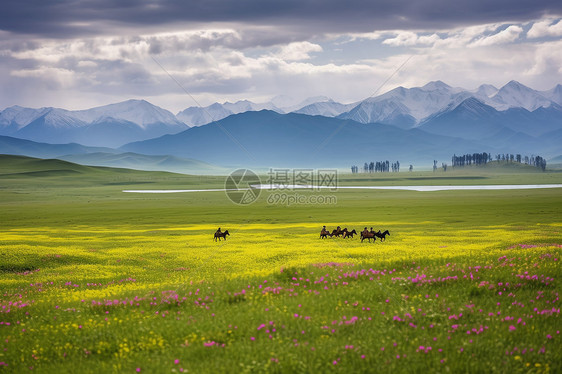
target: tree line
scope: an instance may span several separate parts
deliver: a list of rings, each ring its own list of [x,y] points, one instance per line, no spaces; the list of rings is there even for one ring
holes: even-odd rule
[[[547,162],[543,157],[537,155],[523,156],[520,154],[510,154],[507,153],[503,154],[496,154],[495,158],[497,162],[503,161],[508,162],[514,162],[534,166],[543,170],[545,170]],[[468,165],[483,165],[493,161],[492,154],[484,152],[480,153],[467,154],[458,156],[455,153],[452,157],[452,167],[462,167]],[[434,169],[435,171],[437,161],[434,161]],[[444,170],[446,170],[446,164],[443,164]]]
[[[385,161],[369,162],[365,162],[361,171],[365,173],[384,172],[399,172],[400,168],[400,162],[398,161],[391,163],[387,160]],[[360,169],[358,166],[354,165],[351,168],[352,173],[359,173]]]
[[[482,165],[492,161],[491,154],[485,152],[479,153],[467,154],[459,156],[455,155],[452,156],[452,167],[456,167],[468,165]]]

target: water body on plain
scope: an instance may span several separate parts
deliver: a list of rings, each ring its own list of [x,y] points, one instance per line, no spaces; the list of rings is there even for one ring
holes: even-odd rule
[[[264,190],[277,190],[281,189],[285,190],[300,189],[329,189],[333,191],[346,189],[401,190],[405,190],[425,192],[463,190],[506,190],[529,189],[562,188],[562,184],[538,184],[516,185],[452,185],[432,186],[428,185],[422,186],[339,186],[335,187],[325,186],[295,185],[276,185],[262,184],[250,186],[253,188]],[[171,190],[123,190],[123,192],[130,193],[172,193],[195,192],[202,192],[233,191],[242,190],[248,188],[242,188],[238,189],[193,189]]]

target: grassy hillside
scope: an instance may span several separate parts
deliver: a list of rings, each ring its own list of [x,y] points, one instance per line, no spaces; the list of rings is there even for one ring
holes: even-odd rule
[[[203,174],[208,175],[225,174],[225,169],[198,160],[190,159],[183,159],[171,156],[150,156],[132,153],[87,153],[89,154],[67,155],[58,158],[68,161],[85,165],[127,168],[139,170],[160,171],[166,171],[187,174]]]

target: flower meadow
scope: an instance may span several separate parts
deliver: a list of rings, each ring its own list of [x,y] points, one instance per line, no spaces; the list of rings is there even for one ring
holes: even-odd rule
[[[559,224],[544,224],[532,229],[499,225],[474,226],[464,229],[437,226],[428,231],[426,223],[377,222],[392,232],[385,242],[361,243],[359,239],[318,239],[320,224],[307,222],[247,224],[229,224],[230,237],[225,241],[213,242],[214,225],[103,225],[16,227],[2,230],[0,281],[0,372],[121,372],[125,373],[288,372],[375,372],[392,373],[451,372],[562,373],[560,294],[562,239]],[[362,228],[367,223],[351,222],[348,227]]]

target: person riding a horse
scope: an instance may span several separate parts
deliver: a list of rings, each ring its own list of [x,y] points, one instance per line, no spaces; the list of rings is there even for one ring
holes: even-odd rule
[[[227,229],[223,233],[220,228],[220,226],[217,231],[214,234],[214,240],[217,241],[217,240],[220,241],[221,239],[222,238],[226,240],[226,236],[229,235],[230,235]]]

